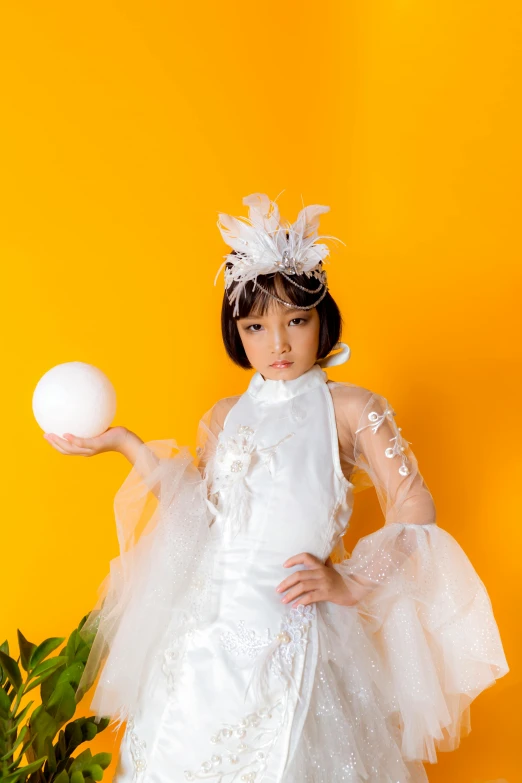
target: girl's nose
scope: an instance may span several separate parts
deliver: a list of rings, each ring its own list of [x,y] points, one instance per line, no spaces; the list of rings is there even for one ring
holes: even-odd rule
[[[286,334],[274,333],[271,342],[273,352],[290,351],[290,346]]]

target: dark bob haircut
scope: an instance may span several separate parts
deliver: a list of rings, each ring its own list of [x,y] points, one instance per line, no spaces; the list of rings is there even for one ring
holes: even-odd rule
[[[239,314],[235,318],[232,314],[235,306],[230,304],[228,297],[235,286],[235,282],[224,294],[221,313],[221,326],[223,342],[227,353],[234,363],[245,369],[252,368],[244,350],[236,321],[247,316],[263,316],[271,305],[286,309],[284,305],[279,303],[258,287],[251,280],[240,294],[238,305]],[[325,358],[340,339],[342,330],[342,316],[336,303],[329,291],[316,307],[320,322],[320,327],[317,359]],[[272,293],[295,305],[309,305],[318,297],[320,293],[308,293],[298,288],[279,273],[258,276],[258,282]],[[291,276],[301,286],[313,289],[317,288],[317,278],[303,274]],[[230,269],[231,263],[227,262],[226,266]]]

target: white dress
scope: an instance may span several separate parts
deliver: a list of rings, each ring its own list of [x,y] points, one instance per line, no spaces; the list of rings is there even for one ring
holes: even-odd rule
[[[106,657],[91,705],[97,715],[129,720],[120,750],[116,783],[181,783],[206,780],[212,783],[398,783],[427,781],[423,761],[436,761],[436,749],[452,749],[469,729],[468,706],[476,695],[509,670],[485,588],[457,542],[431,519],[414,517],[430,497],[411,450],[393,420],[394,412],[385,399],[358,386],[330,382],[319,364],[292,381],[270,380],[255,372],[246,391],[229,407],[222,429],[217,430],[210,410],[199,424],[198,463],[172,441],[153,441],[141,447],[141,455],[114,503],[122,548],[102,589],[102,604],[92,612],[84,631],[98,631],[83,685],[90,685]],[[305,566],[282,567],[289,557],[306,551],[324,562],[340,545],[351,515],[354,492],[364,485],[363,476],[372,478],[386,514],[386,526],[359,541],[351,557],[333,565],[362,596],[353,607],[320,602],[294,608],[282,602],[276,586],[293,571]],[[351,456],[340,452],[338,426],[354,427]],[[352,475],[346,479],[346,463],[351,463]]]

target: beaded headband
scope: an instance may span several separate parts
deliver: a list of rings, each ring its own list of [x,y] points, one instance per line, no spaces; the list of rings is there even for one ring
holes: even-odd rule
[[[319,243],[317,239],[331,239],[339,241],[336,237],[318,234],[319,216],[331,209],[327,206],[313,205],[302,208],[294,224],[280,218],[278,205],[265,194],[255,193],[243,198],[243,204],[249,207],[249,217],[234,217],[220,212],[217,224],[224,241],[235,251],[224,256],[225,260],[219,268],[214,281],[214,286],[221,270],[228,262],[232,266],[225,268],[225,290],[237,283],[229,295],[229,303],[235,303],[233,316],[238,315],[239,297],[249,281],[285,306],[305,310],[312,309],[324,298],[328,290],[326,273],[321,266],[330,252],[327,245]],[[257,282],[257,276],[279,273],[295,286],[311,294],[322,292],[312,305],[300,306],[281,299]],[[320,283],[315,289],[309,289],[292,280],[292,276],[301,274],[317,279]]]

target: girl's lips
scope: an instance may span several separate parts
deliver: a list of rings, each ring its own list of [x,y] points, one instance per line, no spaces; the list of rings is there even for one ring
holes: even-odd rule
[[[274,362],[274,363],[269,366],[271,366],[277,368],[282,368],[289,367],[294,362]]]

